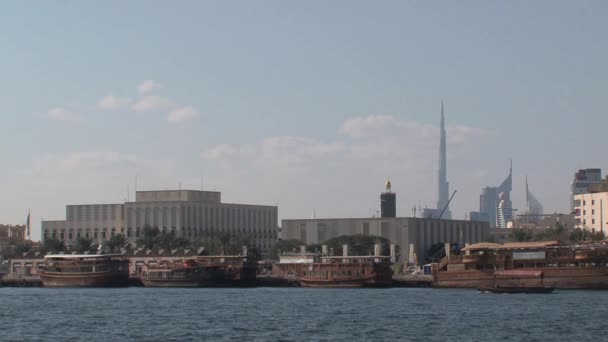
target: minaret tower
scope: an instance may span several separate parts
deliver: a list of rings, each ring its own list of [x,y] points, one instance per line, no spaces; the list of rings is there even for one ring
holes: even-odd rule
[[[438,197],[437,208],[440,212],[448,204],[449,198],[449,184],[447,180],[446,141],[446,136],[444,112],[444,104],[442,99],[441,110],[440,135],[439,162],[438,179]],[[451,213],[448,207],[441,218],[451,219]]]
[[[392,190],[392,184],[388,178],[385,184],[385,192],[381,193],[381,218],[392,218],[396,217],[396,194]]]

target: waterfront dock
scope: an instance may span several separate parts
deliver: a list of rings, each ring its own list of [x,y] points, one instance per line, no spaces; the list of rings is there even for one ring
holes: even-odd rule
[[[432,275],[394,275],[393,278],[393,287],[433,287],[434,279]]]

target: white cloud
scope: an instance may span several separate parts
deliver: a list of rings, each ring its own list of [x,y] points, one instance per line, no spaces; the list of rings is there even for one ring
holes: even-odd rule
[[[113,110],[128,106],[131,102],[131,98],[122,98],[111,95],[107,95],[107,96],[103,98],[98,102],[97,107],[104,110]]]
[[[25,218],[28,208],[31,209],[34,239],[40,238],[39,222],[43,218],[48,220],[65,219],[65,205],[70,204],[95,203],[121,203],[127,199],[127,185],[130,184],[130,199],[133,200],[134,186],[134,179],[137,174],[139,190],[163,189],[167,186],[177,187],[179,177],[175,161],[164,159],[149,159],[135,154],[109,150],[95,150],[74,152],[63,154],[50,154],[35,156],[28,164],[21,167],[15,166],[8,170],[10,177],[0,177],[0,188],[12,194],[10,200],[0,200],[0,215],[8,222],[21,223]]]
[[[194,108],[190,106],[178,108],[170,112],[167,117],[167,121],[170,123],[179,123],[192,120],[200,116],[200,113]]]
[[[63,121],[76,121],[81,119],[80,117],[71,112],[64,108],[58,107],[50,109],[47,113],[47,117],[52,120]]]
[[[132,105],[132,109],[139,112],[152,111],[164,110],[173,107],[173,102],[166,98],[158,96],[143,96],[136,102]]]
[[[307,217],[301,214],[316,209],[317,217],[362,217],[374,215],[377,209],[379,193],[387,177],[391,178],[399,197],[398,208],[400,215],[408,216],[413,205],[435,206],[439,130],[437,126],[387,115],[371,115],[350,118],[342,124],[336,137],[327,141],[307,137],[289,136],[268,137],[257,142],[242,144],[224,144],[208,147],[201,152],[207,183],[218,185],[225,194],[237,193],[240,200],[259,201],[263,199],[271,203],[281,200],[280,207],[281,216],[286,218]],[[482,129],[460,125],[448,129],[448,135],[454,135],[456,141],[448,145],[449,168],[449,182],[459,191],[452,210],[460,215],[466,211],[476,209],[478,190],[485,184],[478,184],[478,178],[469,177],[467,172],[479,168],[479,147],[492,133]]]
[[[145,94],[150,92],[156,90],[164,88],[164,84],[157,82],[153,80],[145,80],[138,86],[138,90],[140,94]]]

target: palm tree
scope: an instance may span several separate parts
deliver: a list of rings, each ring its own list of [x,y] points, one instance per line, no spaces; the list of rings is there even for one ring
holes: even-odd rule
[[[107,249],[109,253],[118,253],[122,247],[126,244],[127,240],[125,236],[121,234],[117,234],[113,236],[108,240],[106,240],[103,244]]]
[[[73,250],[79,253],[89,252],[93,252],[97,249],[96,248],[92,246],[93,242],[93,240],[82,237],[78,237],[72,249]]]
[[[151,249],[154,248],[157,241],[157,237],[159,236],[160,232],[158,228],[159,227],[152,227],[149,225],[145,225],[143,228],[142,232],[142,236],[137,241],[138,246],[143,247],[147,249]]]
[[[53,238],[48,238],[50,239],[45,239],[42,245],[41,249],[43,253],[57,253],[66,251],[66,247],[63,241]]]

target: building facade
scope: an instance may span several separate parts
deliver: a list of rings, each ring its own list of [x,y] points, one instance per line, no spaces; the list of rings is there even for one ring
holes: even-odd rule
[[[267,254],[277,238],[278,208],[274,206],[221,203],[221,192],[184,190],[169,190],[165,191],[137,191],[135,201],[117,204],[66,205],[66,220],[54,221],[42,221],[42,237],[59,239],[70,245],[80,236],[100,243],[117,234],[123,234],[129,242],[135,242],[142,234],[144,226],[157,227],[162,233],[171,233],[194,241],[208,233],[224,232],[240,236],[250,236],[263,254]]]
[[[598,192],[594,193],[585,193],[574,196],[575,208],[574,206],[575,228],[590,230],[596,232],[602,232],[608,235],[606,230],[608,227],[608,192]]]
[[[576,202],[575,196],[580,194],[589,193],[589,187],[595,184],[598,184],[602,182],[601,168],[591,168],[589,169],[581,169],[576,172],[574,176],[573,180],[571,184],[571,194],[570,198],[571,212],[574,212],[577,207],[580,207],[580,203]]]
[[[4,250],[9,246],[25,241],[26,235],[26,225],[8,225],[0,224],[0,251]]]
[[[384,237],[401,249],[397,261],[401,262],[406,261],[411,253],[415,253],[419,263],[423,263],[429,256],[427,252],[431,246],[447,242],[456,243],[462,246],[466,243],[474,243],[484,241],[488,234],[489,226],[487,222],[418,218],[349,218],[327,219],[296,219],[282,220],[282,233],[283,239],[296,239],[308,244],[320,244],[327,240],[339,236],[360,234]],[[410,252],[410,246],[415,250]]]

